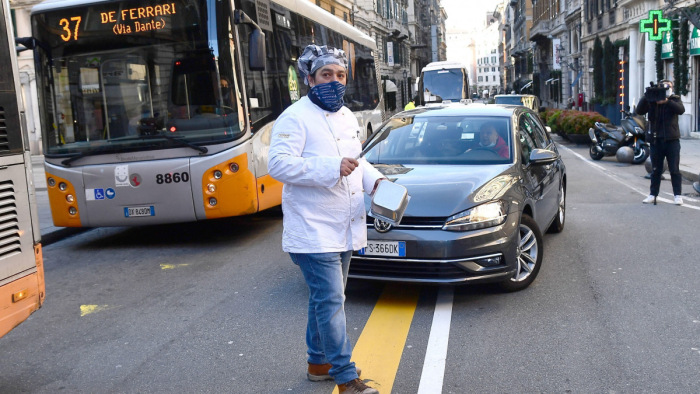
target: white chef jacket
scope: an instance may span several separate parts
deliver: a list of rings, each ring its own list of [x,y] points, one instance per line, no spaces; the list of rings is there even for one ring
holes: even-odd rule
[[[272,177],[283,183],[282,202],[284,227],[282,244],[284,252],[299,253],[321,253],[357,250],[366,246],[367,238],[364,199],[364,194],[372,191],[375,181],[384,176],[363,158],[358,160],[360,164],[348,177],[340,177],[340,164],[343,157],[356,157],[361,153],[360,127],[353,113],[346,106],[335,112],[325,111],[314,104],[308,97],[304,96],[282,113],[273,126],[268,161],[268,171]]]

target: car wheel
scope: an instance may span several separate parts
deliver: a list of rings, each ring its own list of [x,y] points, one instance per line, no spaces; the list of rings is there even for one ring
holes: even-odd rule
[[[554,233],[559,233],[564,229],[566,208],[565,209],[566,197],[566,191],[563,181],[560,187],[558,208],[556,216],[554,220],[550,226],[547,232]]]
[[[604,156],[605,155],[604,153],[597,150],[596,147],[598,146],[594,145],[591,145],[589,149],[589,154],[592,159],[598,161],[596,160],[601,160]]]
[[[506,291],[510,292],[522,290],[528,287],[535,279],[540,269],[542,259],[543,247],[542,235],[535,221],[529,215],[522,215],[519,230],[517,254],[517,261],[515,273],[507,280],[500,283],[501,288]]]

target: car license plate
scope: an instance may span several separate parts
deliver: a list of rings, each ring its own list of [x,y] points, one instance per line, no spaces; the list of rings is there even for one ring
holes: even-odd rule
[[[406,248],[405,241],[377,241],[367,240],[367,247],[359,250],[357,254],[364,255],[381,256],[402,257],[406,257]]]
[[[155,216],[154,206],[143,206],[139,207],[124,207],[124,213],[125,217],[136,217],[151,216]]]

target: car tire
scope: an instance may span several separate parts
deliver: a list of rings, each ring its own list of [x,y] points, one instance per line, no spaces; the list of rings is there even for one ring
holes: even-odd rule
[[[528,287],[535,279],[541,267],[543,248],[543,240],[541,232],[536,223],[530,216],[524,214],[521,218],[518,237],[518,250],[516,258],[516,271],[511,277],[504,281],[499,283],[500,287],[507,292],[519,291]]]
[[[596,145],[591,145],[589,149],[589,154],[592,159],[597,161],[602,159],[603,158],[605,154],[603,152],[599,152],[596,148]]]
[[[566,189],[564,183],[562,182],[560,187],[558,208],[554,220],[548,229],[548,233],[560,233],[564,228],[566,216]]]

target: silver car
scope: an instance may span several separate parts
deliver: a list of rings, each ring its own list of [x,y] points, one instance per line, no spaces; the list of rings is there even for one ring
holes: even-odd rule
[[[492,105],[449,105],[419,109],[396,114],[365,142],[365,158],[391,180],[406,187],[411,198],[402,220],[397,227],[367,215],[368,246],[353,254],[349,276],[357,278],[412,282],[451,283],[498,282],[507,292],[525,289],[537,277],[542,261],[543,245],[542,230],[563,231],[565,220],[566,171],[563,161],[540,118],[532,111],[524,107]],[[366,205],[369,210],[371,202],[367,197]]]

